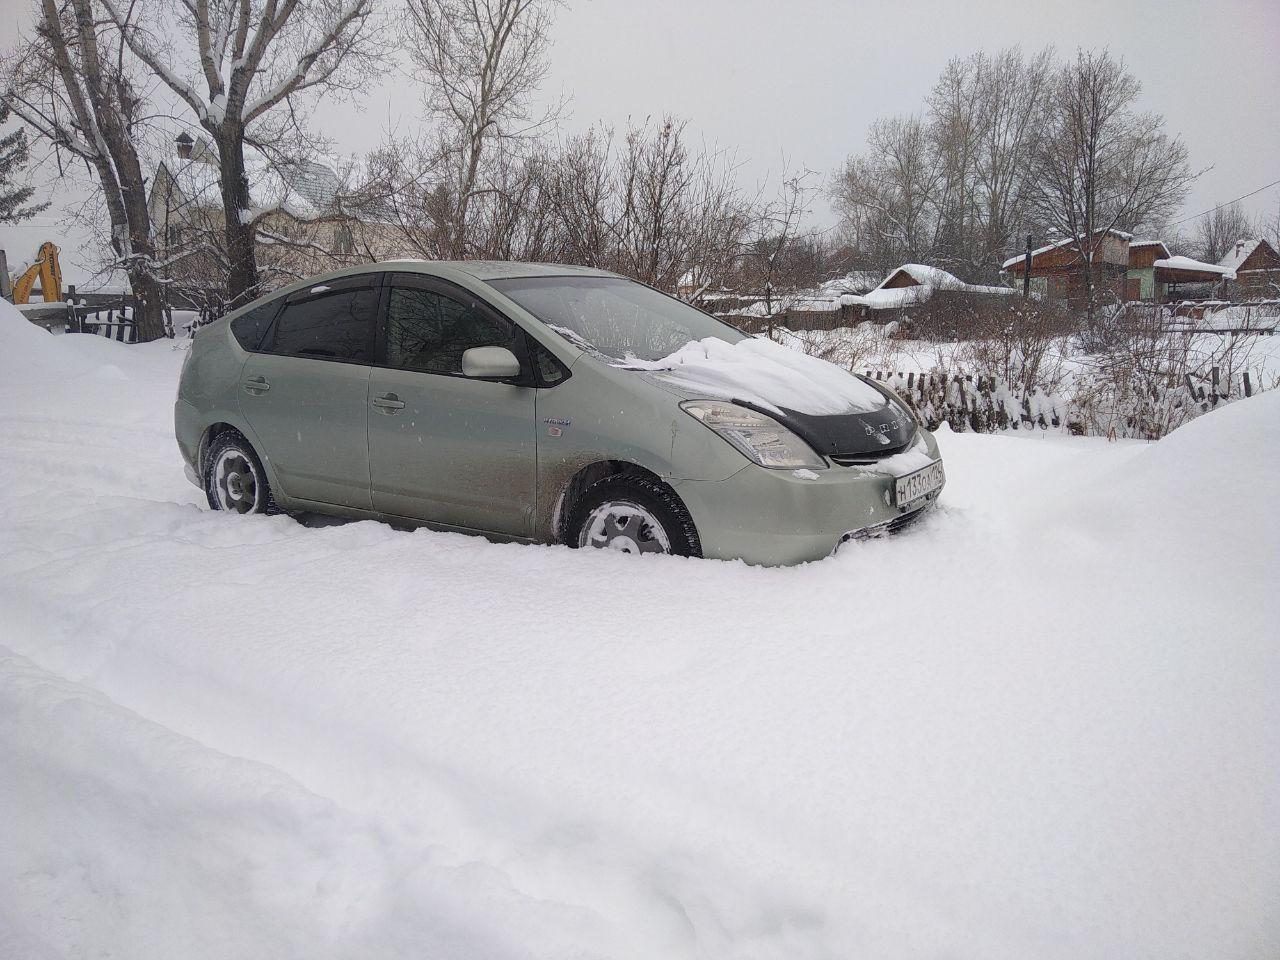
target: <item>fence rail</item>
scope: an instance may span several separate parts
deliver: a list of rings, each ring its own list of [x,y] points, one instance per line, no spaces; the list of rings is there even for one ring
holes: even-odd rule
[[[996,376],[864,370],[865,377],[889,386],[903,398],[926,428],[934,431],[944,422],[954,431],[988,433],[1001,431],[1063,428],[1076,435],[1092,434],[1156,439],[1183,421],[1213,409],[1219,404],[1255,395],[1264,386],[1247,371],[1228,376],[1215,366],[1206,377],[1186,372],[1181,379],[1155,383],[1136,381],[1126,383],[1079,381],[1070,396],[1049,394],[1037,388],[1027,391],[1012,387]]]

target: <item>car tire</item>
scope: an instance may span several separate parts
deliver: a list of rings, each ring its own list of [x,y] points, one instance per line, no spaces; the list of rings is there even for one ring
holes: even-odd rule
[[[263,514],[275,511],[274,499],[262,464],[252,447],[241,435],[232,430],[220,435],[212,444],[206,457],[204,484],[210,509],[244,514]]]
[[[565,541],[573,548],[590,547],[614,549],[627,553],[663,553],[680,556],[701,556],[701,545],[695,525],[683,503],[671,489],[657,480],[637,475],[624,475],[604,478],[588,487],[575,502],[567,522]]]

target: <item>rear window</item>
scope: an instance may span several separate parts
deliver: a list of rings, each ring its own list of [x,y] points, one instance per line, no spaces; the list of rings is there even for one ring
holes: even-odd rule
[[[272,352],[277,354],[365,363],[370,362],[372,331],[378,303],[378,290],[366,287],[361,289],[336,290],[286,304],[277,322]]]
[[[250,310],[230,322],[231,330],[240,346],[247,351],[256,352],[263,343],[263,339],[280,305],[279,298]]]

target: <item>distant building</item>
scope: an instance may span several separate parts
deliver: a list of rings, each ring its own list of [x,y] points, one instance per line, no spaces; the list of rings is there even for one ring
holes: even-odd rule
[[[760,297],[712,300],[709,296],[700,301],[706,306],[719,307],[711,312],[751,332],[764,328],[770,321],[794,330],[827,329],[855,325],[864,321],[884,323],[900,319],[906,312],[919,311],[946,317],[950,326],[959,329],[985,308],[1018,292],[1008,287],[970,284],[939,268],[921,264],[903,264],[884,278],[862,272],[826,282],[818,290],[774,295],[768,302]]]
[[[1235,274],[1236,282],[1231,285],[1232,297],[1238,299],[1267,298],[1280,298],[1280,255],[1266,239],[1259,238],[1237,241],[1233,247],[1219,262],[1219,266],[1232,270]]]
[[[390,222],[393,217],[376,202],[353,204],[345,198],[342,179],[334,163],[313,159],[278,168],[249,164],[251,215],[262,217],[257,252],[260,268],[276,267],[286,274],[308,275],[352,263],[398,256],[398,234]],[[184,132],[175,141],[175,154],[159,162],[151,181],[148,203],[157,239],[157,255],[173,285],[190,297],[201,289],[217,287],[226,270],[218,263],[224,220],[217,154],[205,139],[194,140]]]
[[[1171,256],[1167,246],[1160,240],[1134,240],[1131,234],[1116,230],[1097,232],[1091,242],[1094,293],[1109,294],[1118,300],[1164,302],[1190,290],[1197,295],[1211,295],[1222,291],[1223,281],[1234,278],[1234,271],[1221,265],[1204,263],[1184,256]],[[1064,301],[1073,305],[1083,304],[1087,294],[1085,259],[1071,237],[1032,251],[1029,274],[1031,291],[1050,301]],[[1016,287],[1021,285],[1027,256],[1021,255],[1004,261],[1002,271]]]

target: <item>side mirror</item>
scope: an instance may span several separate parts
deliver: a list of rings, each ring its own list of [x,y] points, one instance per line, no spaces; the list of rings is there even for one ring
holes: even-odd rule
[[[507,348],[498,346],[471,347],[463,352],[462,359],[462,371],[466,377],[484,379],[506,379],[518,377],[521,371],[519,362],[515,355]]]

